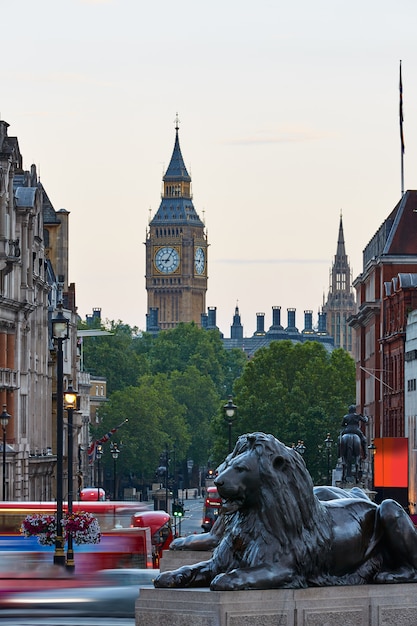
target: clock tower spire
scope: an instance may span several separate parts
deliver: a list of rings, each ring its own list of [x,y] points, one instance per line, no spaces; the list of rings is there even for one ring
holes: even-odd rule
[[[179,121],[177,113],[175,121],[175,138],[174,147],[170,162],[163,178],[163,191],[160,206],[150,222],[146,238],[146,286],[148,302],[147,330],[174,328],[179,322],[192,322],[201,323],[201,316],[206,310],[207,274],[207,254],[208,244],[204,224],[195,210],[192,198],[191,181],[182,156],[179,140]]]

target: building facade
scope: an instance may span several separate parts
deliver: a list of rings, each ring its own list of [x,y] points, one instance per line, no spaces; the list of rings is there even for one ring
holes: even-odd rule
[[[272,341],[287,340],[294,342],[317,341],[323,344],[328,351],[332,351],[334,347],[333,339],[326,331],[326,313],[318,313],[318,324],[316,330],[313,326],[313,312],[309,310],[304,310],[304,328],[300,331],[297,326],[296,313],[296,308],[287,308],[287,326],[281,324],[281,306],[273,306],[271,324],[267,329],[265,325],[265,314],[260,312],[256,314],[256,329],[251,337],[243,337],[243,328],[238,306],[236,306],[231,327],[230,339],[222,337],[224,348],[229,349],[236,348],[244,351],[249,358],[253,356],[258,349],[269,345]],[[217,329],[216,322],[215,307],[210,307],[207,316],[203,316],[202,326],[210,330]]]
[[[357,404],[361,412],[368,415],[370,420],[368,431],[369,439],[385,437],[404,437],[404,341],[408,314],[414,305],[415,294],[409,288],[407,275],[417,273],[417,191],[407,191],[365,248],[363,255],[363,270],[353,283],[357,293],[357,313],[348,320],[355,332],[354,349],[356,364]]]
[[[417,308],[409,313],[407,322],[405,346],[404,367],[404,404],[405,426],[405,435],[408,439],[409,469],[409,477],[408,498],[410,514],[417,514]],[[413,288],[417,290],[417,285]],[[417,275],[413,276],[417,279]]]
[[[0,388],[0,402],[10,415],[6,431],[6,499],[27,500],[50,500],[56,497],[55,472],[56,456],[56,352],[51,337],[50,322],[59,300],[63,302],[65,316],[70,319],[71,337],[64,344],[64,362],[65,384],[77,380],[75,286],[68,284],[68,212],[55,212],[43,187],[38,180],[35,165],[28,171],[24,170],[17,138],[8,136],[8,123],[0,120]]]
[[[192,199],[191,178],[186,169],[180,149],[177,120],[175,129],[176,133],[173,153],[169,165],[163,178],[163,191],[160,206],[150,223],[146,236],[146,286],[148,303],[147,324],[147,331],[152,332],[173,328],[181,322],[194,322],[200,324],[201,316],[205,311],[208,274],[208,243],[204,224],[195,210]]]

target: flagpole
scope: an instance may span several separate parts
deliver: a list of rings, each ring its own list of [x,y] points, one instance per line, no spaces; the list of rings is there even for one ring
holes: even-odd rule
[[[399,74],[399,118],[400,126],[401,160],[401,196],[405,195],[404,194],[404,154],[405,150],[403,128],[403,120],[404,122],[403,113],[403,98],[402,75],[402,62],[400,59]]]

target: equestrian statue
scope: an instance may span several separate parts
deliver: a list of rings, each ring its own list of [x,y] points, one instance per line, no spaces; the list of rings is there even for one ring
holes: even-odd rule
[[[348,413],[343,417],[339,439],[339,455],[342,460],[342,483],[353,482],[359,483],[362,471],[362,461],[366,459],[367,453],[367,440],[360,427],[360,422],[368,423],[368,417],[356,413],[356,407],[352,405],[348,408]]]

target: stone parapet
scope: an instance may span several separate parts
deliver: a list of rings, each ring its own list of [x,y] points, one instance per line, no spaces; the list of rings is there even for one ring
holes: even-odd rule
[[[417,584],[396,584],[394,585],[371,585],[311,588],[298,590],[263,590],[219,592],[206,589],[160,589],[142,588],[136,603],[135,622],[136,626],[321,626],[409,626],[416,623],[417,607]]]

